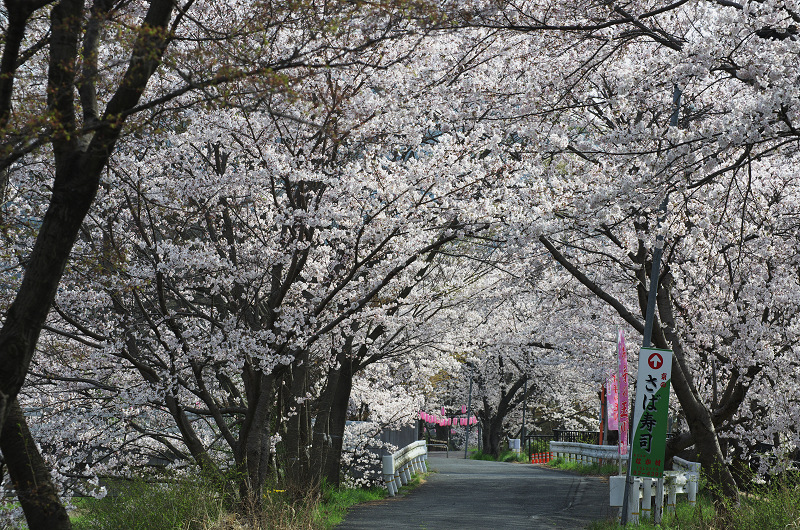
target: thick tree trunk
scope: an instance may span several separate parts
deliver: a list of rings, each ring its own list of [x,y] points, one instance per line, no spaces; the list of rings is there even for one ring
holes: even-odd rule
[[[0,427],[4,444],[15,458],[9,460],[9,470],[13,461],[20,499],[31,529],[70,528],[69,520],[59,500],[41,456],[36,453],[16,400],[25,378],[41,332],[78,232],[98,190],[101,174],[123,129],[126,112],[136,106],[151,76],[159,64],[168,41],[166,28],[174,7],[172,0],[151,1],[132,50],[131,59],[116,91],[109,101],[102,120],[85,150],[79,145],[75,115],[76,62],[79,55],[79,40],[84,19],[84,2],[80,0],[60,0],[51,10],[47,91],[48,113],[55,120],[51,129],[55,171],[51,198],[33,248],[28,258],[20,288],[6,314],[0,334]],[[0,103],[0,119],[5,120],[12,79],[5,80],[0,97],[6,103]],[[4,52],[3,65],[19,58]],[[13,414],[14,424],[5,430],[4,423]],[[29,2],[30,6],[43,6],[44,2]],[[11,13],[12,20],[17,21],[16,14]],[[3,73],[14,73],[6,67]]]
[[[32,530],[59,530],[71,528],[70,520],[61,502],[46,463],[39,452],[28,428],[26,421],[18,402],[14,400],[9,409],[7,420],[0,436],[0,447],[13,484],[25,514],[28,526]]]
[[[322,477],[329,485],[339,486],[341,482],[341,457],[343,446],[343,439],[345,428],[354,372],[354,361],[345,358],[341,363],[339,378],[333,399],[329,419],[330,442],[326,448],[322,472]]]
[[[486,454],[491,455],[495,458],[499,458],[502,436],[502,418],[497,418],[496,416],[487,419],[481,418],[483,443],[483,453]]]
[[[328,370],[326,384],[317,402],[317,411],[313,431],[312,441],[311,472],[317,481],[321,481],[323,477],[323,471],[325,462],[332,439],[330,427],[331,414],[340,375],[340,368],[332,368]]]
[[[308,384],[307,376],[308,358],[307,353],[300,353],[297,357],[281,388],[284,394],[282,412],[283,417],[288,418],[285,423],[285,430],[282,436],[282,446],[284,450],[284,476],[286,484],[294,493],[305,492],[315,486],[310,473],[309,432],[308,421],[309,423],[308,405],[300,399],[306,395]]]
[[[239,485],[240,499],[244,509],[260,510],[262,497],[262,492],[268,473],[270,450],[270,421],[274,396],[274,388],[275,374],[264,374],[246,365],[242,375],[248,402],[248,407],[241,429],[235,457],[239,470]]]

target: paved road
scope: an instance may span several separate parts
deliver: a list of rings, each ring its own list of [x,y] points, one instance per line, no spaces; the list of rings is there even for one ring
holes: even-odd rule
[[[454,458],[452,453],[450,458],[432,454],[428,461],[429,469],[438,471],[427,476],[427,482],[407,495],[355,506],[337,528],[344,530],[407,529],[447,530],[452,529],[485,529],[498,530],[508,528],[545,529],[572,529],[583,528],[592,521],[613,517],[608,502],[608,484],[606,479],[579,476],[536,465],[489,462]]]

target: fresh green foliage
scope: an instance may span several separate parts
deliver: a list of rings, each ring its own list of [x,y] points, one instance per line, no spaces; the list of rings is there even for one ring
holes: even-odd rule
[[[563,470],[570,471],[585,475],[614,475],[618,473],[618,464],[614,463],[599,465],[598,463],[587,465],[572,461],[567,461],[562,458],[556,458],[547,463],[548,466]]]
[[[82,498],[74,501],[76,507],[71,517],[75,530],[101,530],[105,529],[124,530],[249,530],[260,528],[295,530],[317,530],[330,529],[341,523],[348,509],[354,505],[384,499],[387,494],[384,488],[354,489],[323,484],[318,491],[308,491],[302,498],[278,485],[272,484],[265,489],[259,510],[241,502],[237,503],[225,502],[219,482],[201,479],[175,480],[165,482],[148,482],[141,480],[119,481],[112,485],[113,494],[101,499]],[[400,495],[419,486],[426,475],[417,473],[410,483],[400,489]]]
[[[111,494],[102,499],[84,499],[76,503],[77,509],[72,515],[73,527],[77,530],[152,530],[184,528],[190,529],[203,528],[204,522],[216,518],[223,508],[222,494],[217,484],[209,480],[197,478],[160,482],[148,482],[141,479],[114,482]]]
[[[714,519],[714,510],[710,495],[706,493],[698,495],[696,506],[690,505],[685,496],[678,495],[675,513],[665,513],[661,525],[655,525],[650,521],[640,520],[640,525],[636,528],[641,530],[670,529],[694,529],[699,530],[713,528],[712,523]],[[592,530],[609,530],[622,528],[616,521],[602,521],[591,524],[588,528]]]
[[[549,443],[550,445],[550,440],[538,439],[533,439],[529,441],[530,453],[540,453],[549,452],[550,450]]]
[[[337,488],[324,484],[322,488],[322,498],[315,510],[314,518],[321,528],[332,528],[343,520],[348,508],[361,503],[379,500],[385,498],[387,494],[385,488],[374,487],[369,489]],[[414,484],[419,484],[420,478],[417,474],[410,484],[400,489],[409,488]]]
[[[709,491],[700,491],[695,507],[689,504],[685,496],[679,495],[675,514],[665,514],[661,526],[643,522],[638,528],[645,530],[657,528],[695,530],[780,530],[800,528],[800,474],[794,473],[782,477],[771,484],[760,487],[755,492],[742,494],[739,506],[727,506],[724,511],[715,511]],[[621,528],[615,521],[604,521],[592,524],[589,528],[593,530],[607,530]]]

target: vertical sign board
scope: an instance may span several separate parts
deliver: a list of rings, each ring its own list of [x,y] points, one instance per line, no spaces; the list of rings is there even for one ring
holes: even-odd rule
[[[629,414],[630,407],[628,393],[628,370],[627,353],[625,345],[624,332],[619,329],[618,336],[618,376],[617,383],[619,392],[618,397],[618,404],[619,450],[619,454],[624,455],[628,454]]]
[[[607,409],[608,430],[619,430],[618,411],[618,395],[617,376],[614,372],[607,380],[606,385]]]
[[[640,350],[633,426],[634,426],[631,454],[632,461],[631,475],[636,476],[660,478],[663,474],[666,439],[668,420],[672,357],[672,351],[652,348],[644,348]]]

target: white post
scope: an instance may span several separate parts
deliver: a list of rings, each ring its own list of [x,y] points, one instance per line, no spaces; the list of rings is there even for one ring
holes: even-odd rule
[[[687,473],[688,488],[688,499],[690,506],[694,507],[696,503],[696,499],[698,484],[698,474],[695,472]]]
[[[668,513],[675,513],[676,495],[677,486],[674,480],[667,485],[667,492],[668,490],[667,499],[667,504],[666,508]]]
[[[642,489],[641,512],[641,519],[648,522],[651,516],[652,500],[652,479],[648,478],[642,478]]]
[[[392,455],[387,455],[382,458],[382,471],[387,490],[390,496],[394,496],[397,491],[397,487],[394,481],[395,479],[394,460]]]
[[[628,504],[629,510],[628,522],[634,525],[639,525],[639,514],[640,510],[639,505],[639,497],[642,479],[634,476],[632,486],[630,487]]]
[[[654,516],[654,524],[661,524],[662,517],[663,513],[664,493],[664,480],[663,476],[657,480],[656,489],[655,507]]]

